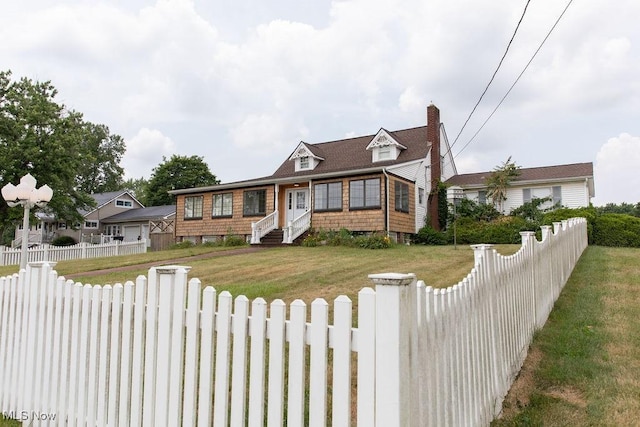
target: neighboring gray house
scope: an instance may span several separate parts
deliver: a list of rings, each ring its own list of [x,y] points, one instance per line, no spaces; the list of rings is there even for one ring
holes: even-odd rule
[[[511,184],[507,191],[507,198],[503,204],[503,213],[507,214],[524,203],[530,202],[534,198],[540,199],[549,197],[551,199],[542,207],[551,207],[557,204],[569,208],[588,207],[595,194],[593,168],[593,164],[590,162],[531,168],[520,168],[520,175]],[[462,187],[465,197],[480,203],[490,203],[487,197],[487,187],[484,181],[492,174],[492,170],[487,172],[455,175],[446,181],[446,185]]]
[[[150,246],[150,234],[155,233],[168,233],[173,232],[173,222],[175,217],[176,209],[175,205],[165,205],[134,209],[119,213],[104,219],[101,222],[105,230],[107,229],[122,237],[124,241],[134,241],[143,238],[145,238]]]
[[[115,192],[97,193],[92,195],[96,203],[96,207],[85,211],[80,212],[84,218],[82,223],[71,224],[41,212],[36,212],[38,223],[31,225],[29,235],[29,245],[51,242],[55,238],[61,236],[71,236],[78,242],[83,241],[97,243],[110,240],[116,237],[126,241],[138,240],[138,236],[149,240],[149,234],[155,230],[153,224],[158,224],[157,229],[164,232],[173,231],[173,224],[166,223],[175,213],[175,205],[145,208],[127,189]],[[21,227],[17,227],[15,239],[19,239],[22,233]],[[116,220],[111,220],[114,216]]]

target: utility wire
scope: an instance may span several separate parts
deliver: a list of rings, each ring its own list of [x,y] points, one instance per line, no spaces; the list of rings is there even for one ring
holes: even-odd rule
[[[494,109],[471,139],[467,142],[457,154],[453,156],[455,158],[471,143],[492,117],[507,97],[518,82],[527,69],[533,61],[551,34],[558,24],[573,1],[574,0],[569,0],[569,1],[562,12],[553,25],[547,34],[522,71]]]
[[[531,0],[528,0],[523,11],[512,36],[509,42],[499,63],[492,76],[471,112],[465,121],[462,127],[451,145],[449,151],[453,148],[480,103],[487,92],[490,86],[494,80],[506,57],[512,43],[524,18],[528,7]]]

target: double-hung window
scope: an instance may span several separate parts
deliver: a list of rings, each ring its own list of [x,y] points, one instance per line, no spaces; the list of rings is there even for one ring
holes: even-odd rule
[[[244,192],[243,201],[243,216],[251,216],[266,215],[266,190],[250,190]]]
[[[374,179],[355,180],[350,182],[350,200],[349,205],[350,209],[361,209],[380,208],[380,178],[372,178]]]
[[[87,229],[97,229],[98,227],[98,221],[86,220],[85,223],[84,228]]]
[[[553,186],[552,189],[552,203],[554,207],[556,206],[560,206],[562,203],[562,191],[561,186]]]
[[[203,196],[189,196],[185,198],[184,213],[184,219],[202,219],[203,215]]]
[[[222,194],[213,194],[213,208],[212,217],[231,217],[233,212],[233,193],[226,193]]]
[[[486,205],[487,201],[486,196],[487,192],[485,190],[481,190],[479,191],[478,192],[478,204],[485,205]]]
[[[342,182],[329,183],[315,184],[314,207],[315,211],[338,211],[342,210]]]
[[[409,213],[409,184],[398,181],[395,181],[395,210],[400,212],[404,212]]]

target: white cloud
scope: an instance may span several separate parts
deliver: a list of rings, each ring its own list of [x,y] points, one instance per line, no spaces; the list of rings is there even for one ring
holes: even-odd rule
[[[611,138],[602,146],[596,157],[595,169],[596,197],[595,205],[603,205],[607,203],[619,203],[623,202],[634,203],[640,202],[640,137],[623,133],[617,137]]]
[[[126,171],[126,175],[125,179],[142,177],[149,178],[153,169],[161,163],[163,156],[168,158],[174,153],[176,148],[174,142],[168,137],[162,134],[159,130],[142,128],[137,134],[126,140],[127,149],[122,162]]]
[[[125,157],[128,176],[139,176],[147,155],[151,168],[177,148],[180,155],[202,155],[217,176],[250,179],[256,171],[273,172],[301,139],[316,142],[374,133],[381,127],[392,130],[426,124],[426,106],[432,102],[439,107],[451,144],[484,89],[513,32],[524,5],[516,2],[430,0],[314,0],[313,5],[295,0],[274,0],[264,4],[253,0],[238,0],[232,4],[199,0],[135,0],[106,2],[97,0],[8,2],[2,13],[9,17],[0,29],[0,69],[12,69],[14,76],[51,81],[59,92],[59,100],[84,115],[87,120],[108,125],[113,133],[135,136],[126,143],[134,152],[145,130],[158,129],[171,136],[172,145],[136,158],[135,170],[131,152]],[[510,156],[523,167],[593,161],[605,138],[625,132],[640,136],[637,112],[640,107],[640,28],[635,21],[640,12],[638,0],[618,0],[614,9],[607,0],[573,3],[539,54],[499,110],[456,161],[460,173],[490,170]],[[532,2],[508,56],[489,91],[453,149],[455,155],[465,146],[521,71],[566,4],[552,0]],[[602,186],[596,176],[597,193],[603,197]]]

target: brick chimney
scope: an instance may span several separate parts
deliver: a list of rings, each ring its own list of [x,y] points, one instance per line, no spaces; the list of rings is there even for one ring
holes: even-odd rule
[[[440,135],[440,113],[438,108],[434,105],[430,104],[427,109],[427,142],[431,145],[430,156],[431,160],[430,167],[431,186],[428,201],[428,214],[431,227],[436,230],[440,231],[438,207],[439,203],[438,198],[438,183],[440,182],[442,173],[441,168]]]

